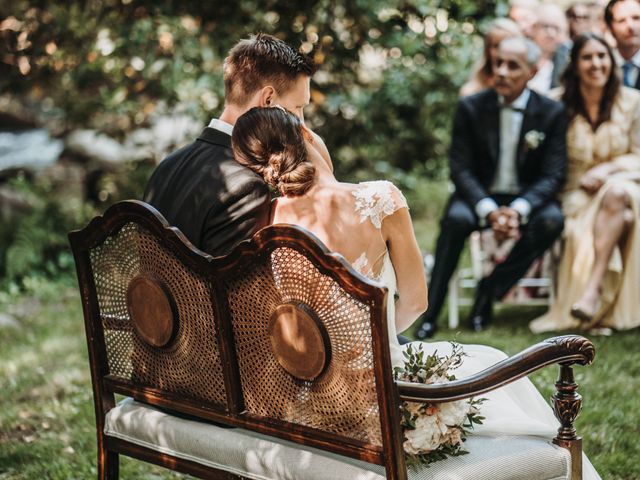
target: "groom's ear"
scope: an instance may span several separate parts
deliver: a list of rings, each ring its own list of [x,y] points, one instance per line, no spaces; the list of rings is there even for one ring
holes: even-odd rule
[[[273,106],[275,94],[275,89],[269,85],[262,88],[260,92],[259,103],[260,107],[266,107]]]

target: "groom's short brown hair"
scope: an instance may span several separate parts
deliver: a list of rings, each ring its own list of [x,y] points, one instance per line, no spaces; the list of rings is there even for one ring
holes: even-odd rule
[[[271,85],[280,94],[287,91],[300,75],[312,76],[315,71],[315,66],[310,58],[295,50],[285,42],[267,34],[260,33],[250,38],[242,40],[235,45],[230,51],[224,62],[224,76],[225,98],[226,102],[237,105],[245,105],[252,94],[267,85]]]

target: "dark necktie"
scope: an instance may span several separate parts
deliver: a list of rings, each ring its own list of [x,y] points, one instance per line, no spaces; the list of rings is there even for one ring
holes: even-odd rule
[[[631,74],[633,70],[634,66],[632,62],[627,62],[622,66],[623,74],[623,82],[624,86],[631,87],[632,85],[631,78]]]

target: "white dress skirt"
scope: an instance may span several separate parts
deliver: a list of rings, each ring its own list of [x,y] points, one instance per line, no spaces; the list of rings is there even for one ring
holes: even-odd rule
[[[487,401],[482,404],[481,413],[485,418],[483,424],[475,426],[473,433],[486,436],[525,435],[541,436],[550,439],[556,435],[560,426],[551,408],[530,380],[526,377],[482,395]],[[454,371],[456,378],[462,379],[492,366],[508,357],[503,351],[484,345],[464,344],[463,348],[466,355],[462,365]],[[395,315],[393,302],[389,302],[387,316],[392,366],[403,366],[403,351],[406,345],[402,346],[398,343],[394,319]],[[396,288],[395,273],[388,253],[384,260],[384,265],[378,280],[389,288],[389,298],[393,298]],[[451,354],[451,344],[447,342],[411,342],[414,351],[420,344],[427,355],[437,351],[441,355]],[[599,475],[583,452],[583,480],[600,480]]]

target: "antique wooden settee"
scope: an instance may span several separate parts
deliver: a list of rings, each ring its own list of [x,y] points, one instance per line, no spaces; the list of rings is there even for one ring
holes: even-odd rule
[[[476,375],[447,384],[426,386],[392,381],[386,323],[387,289],[355,272],[341,256],[329,252],[318,240],[301,228],[279,225],[267,227],[223,258],[213,258],[196,249],[154,209],[138,200],[117,203],[83,229],[69,234],[76,263],[84,314],[96,415],[99,478],[118,478],[120,454],[204,478],[299,479],[454,479],[581,478],[581,441],[572,427],[581,405],[571,366],[593,362],[594,345],[579,336],[556,337],[536,345]],[[440,402],[479,395],[554,363],[561,364],[553,406],[562,425],[555,438],[471,436],[466,445],[471,454],[441,461],[428,468],[407,470],[402,449],[398,407],[401,400]],[[128,398],[116,403],[116,394]]]

